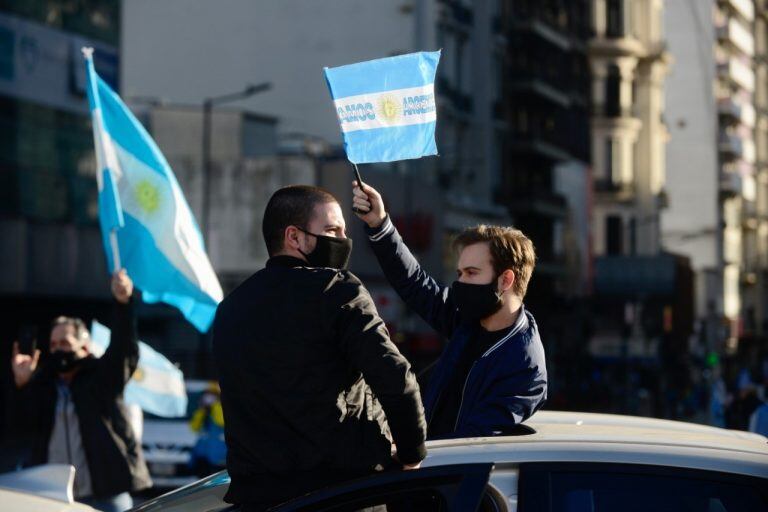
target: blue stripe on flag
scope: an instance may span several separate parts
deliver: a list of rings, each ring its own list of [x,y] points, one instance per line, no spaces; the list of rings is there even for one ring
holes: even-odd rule
[[[348,158],[353,163],[389,162],[394,161],[419,158],[426,155],[437,155],[437,149],[434,134],[436,122],[425,124],[349,132],[344,135],[344,143]]]
[[[440,51],[434,52],[420,52],[374,60],[331,68],[325,68],[325,75],[333,98],[337,99],[361,94],[372,93],[423,86],[435,82],[435,72],[440,56]],[[414,72],[403,72],[403,68],[416,71]]]
[[[166,257],[156,246],[153,238],[148,229],[129,214],[124,213],[125,227],[117,232],[123,266],[128,269],[133,280],[137,283],[152,282],[152,290],[174,290],[174,292],[155,292],[142,288],[142,301],[149,303],[164,302],[173,306],[180,310],[186,319],[202,332],[206,332],[212,323],[218,303],[185,277]],[[110,269],[113,263],[111,256],[109,236],[104,236],[103,241]]]

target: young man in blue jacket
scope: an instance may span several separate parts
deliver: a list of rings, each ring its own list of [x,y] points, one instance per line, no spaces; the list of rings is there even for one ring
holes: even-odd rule
[[[534,317],[523,307],[523,300],[535,263],[533,243],[520,230],[496,226],[478,226],[466,229],[456,239],[455,246],[459,251],[456,281],[449,287],[443,286],[425,272],[406,246],[386,213],[380,193],[364,183],[362,189],[355,183],[353,204],[358,217],[366,223],[370,244],[387,279],[403,300],[437,331],[450,340],[436,364],[424,397],[429,439],[471,437],[502,435],[531,416],[546,401],[547,379],[544,351]]]

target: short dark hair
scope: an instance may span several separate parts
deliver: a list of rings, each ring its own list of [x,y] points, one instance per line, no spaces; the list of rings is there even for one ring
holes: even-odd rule
[[[286,228],[292,225],[306,229],[308,224],[312,217],[315,207],[319,204],[338,203],[337,199],[329,192],[319,187],[303,185],[293,185],[279,189],[274,193],[267,204],[262,223],[262,230],[268,253],[271,257],[283,250],[284,234]]]
[[[534,269],[536,258],[535,249],[531,240],[519,230],[504,226],[480,225],[464,229],[454,241],[454,247],[460,251],[466,247],[478,243],[487,243],[489,247],[495,272],[499,275],[509,268],[515,273],[514,291],[521,299],[525,297],[528,285]]]

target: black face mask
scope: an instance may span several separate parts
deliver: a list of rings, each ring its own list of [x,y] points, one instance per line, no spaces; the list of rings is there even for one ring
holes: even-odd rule
[[[68,373],[80,366],[85,359],[86,358],[78,358],[74,352],[57,350],[50,355],[50,360],[55,371],[59,373]]]
[[[451,287],[452,295],[461,316],[464,321],[477,321],[485,318],[499,311],[503,303],[501,296],[498,292],[496,278],[491,283],[482,285],[463,283],[456,280]]]
[[[339,238],[313,234],[301,228],[298,228],[304,233],[315,237],[317,241],[314,250],[310,253],[305,253],[299,250],[306,259],[309,265],[315,267],[325,267],[337,269],[346,269],[348,265],[352,249],[352,240],[348,238]]]

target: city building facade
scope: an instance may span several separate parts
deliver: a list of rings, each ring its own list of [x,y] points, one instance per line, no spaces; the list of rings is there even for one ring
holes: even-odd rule
[[[667,91],[668,115],[672,133],[667,156],[671,179],[669,185],[670,209],[663,214],[663,244],[669,250],[690,255],[696,274],[697,351],[730,356],[743,352],[759,353],[766,333],[766,309],[768,249],[768,174],[765,167],[768,154],[768,89],[766,22],[768,11],[765,2],[748,0],[714,0],[687,5],[668,3],[666,18],[671,49],[676,56]]]

